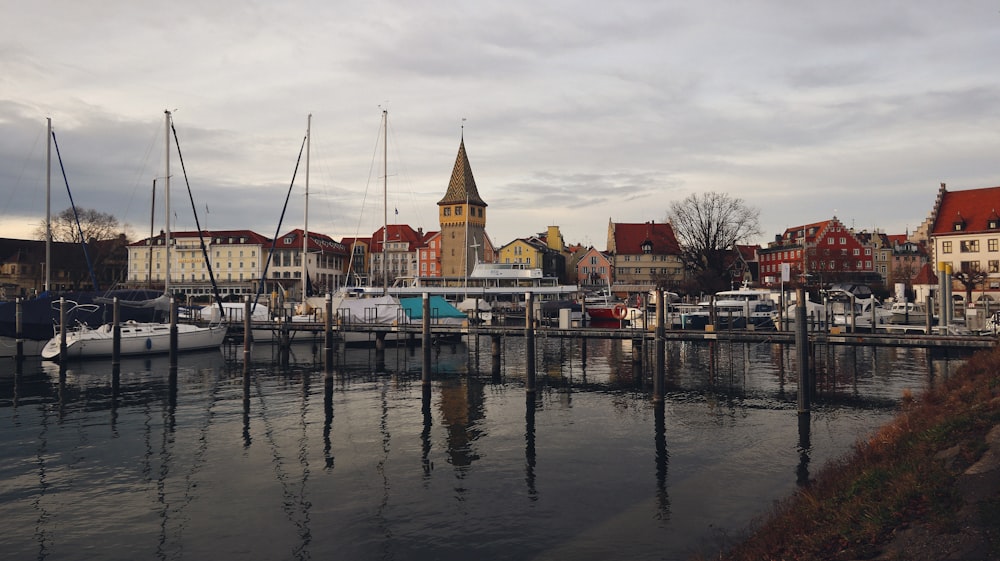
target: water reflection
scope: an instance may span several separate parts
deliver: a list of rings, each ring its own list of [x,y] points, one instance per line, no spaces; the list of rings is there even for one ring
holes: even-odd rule
[[[307,348],[290,353],[288,367],[266,360],[245,365],[218,354],[182,355],[176,369],[159,360],[124,361],[116,378],[110,364],[93,362],[56,366],[31,363],[0,380],[0,478],[27,483],[0,504],[0,513],[8,523],[35,529],[0,536],[0,548],[17,558],[56,557],[90,544],[114,541],[122,547],[94,552],[107,559],[231,556],[252,549],[264,557],[432,558],[463,559],[474,553],[486,557],[539,558],[549,543],[582,543],[580,557],[599,557],[609,545],[628,558],[674,557],[690,551],[710,527],[738,529],[774,500],[809,482],[811,468],[843,452],[863,433],[890,416],[903,387],[917,388],[951,372],[959,361],[913,350],[861,349],[817,353],[823,375],[817,407],[810,416],[795,414],[794,363],[782,346],[763,344],[667,345],[667,392],[662,403],[651,403],[651,378],[642,374],[652,360],[633,361],[631,342],[538,340],[541,371],[538,392],[525,393],[522,341],[504,341],[500,360],[464,345],[438,347],[432,384],[420,385],[421,356],[412,349],[388,349],[382,353],[337,349],[331,374],[315,385],[312,377],[327,365]],[[433,478],[435,461],[450,464],[450,476]],[[103,525],[93,522],[107,512],[122,512]]]

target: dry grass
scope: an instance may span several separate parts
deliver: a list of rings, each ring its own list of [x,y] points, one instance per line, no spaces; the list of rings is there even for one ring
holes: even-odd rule
[[[985,435],[1000,419],[1000,349],[976,354],[954,375],[938,387],[917,398],[908,393],[902,396],[902,411],[897,417],[840,460],[825,467],[808,486],[776,507],[773,513],[754,527],[751,537],[717,559],[724,560],[864,559],[875,555],[894,530],[917,521],[939,526],[945,532],[962,503],[954,489],[957,475],[981,456],[985,448]]]

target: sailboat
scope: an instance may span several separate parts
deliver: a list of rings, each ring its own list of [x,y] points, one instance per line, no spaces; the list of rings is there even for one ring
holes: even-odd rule
[[[46,228],[44,261],[42,265],[44,273],[42,292],[33,298],[24,300],[19,305],[14,302],[0,302],[0,357],[17,357],[19,341],[22,356],[40,356],[42,350],[52,336],[60,315],[60,297],[65,299],[67,316],[69,320],[82,325],[98,326],[109,320],[111,313],[111,304],[115,297],[132,305],[121,308],[123,319],[151,320],[156,314],[156,294],[151,291],[140,289],[99,292],[95,282],[94,291],[78,291],[55,294],[51,292],[52,263],[56,262],[52,255],[51,210],[51,185],[52,149],[54,144],[59,155],[51,118],[47,118],[46,182]],[[20,331],[17,326],[19,320],[21,325]],[[60,168],[63,161],[59,158]]]
[[[48,360],[70,358],[110,357],[113,351],[113,324],[107,323],[95,328],[81,324],[76,329],[65,331],[65,357],[61,350],[61,333],[48,341],[41,351],[41,357]],[[128,321],[120,325],[120,355],[140,355],[165,353],[170,351],[171,328],[168,323]],[[177,351],[186,351],[216,348],[221,345],[227,332],[227,325],[216,324],[205,327],[191,324],[177,324]],[[166,213],[165,236],[166,267],[164,296],[169,297],[170,285],[170,146],[171,112],[165,110],[165,203]]]

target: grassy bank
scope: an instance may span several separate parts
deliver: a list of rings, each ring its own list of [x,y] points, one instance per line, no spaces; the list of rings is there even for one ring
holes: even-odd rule
[[[988,473],[978,489],[968,490],[966,470],[981,458],[987,450],[986,434],[1000,422],[1000,349],[978,353],[949,378],[921,396],[904,395],[900,414],[866,441],[858,443],[850,454],[822,469],[810,484],[776,507],[773,513],[753,527],[751,536],[718,559],[734,561],[755,560],[910,558],[905,541],[952,545],[948,551],[925,551],[928,559],[944,559],[954,551],[976,531],[976,559],[1000,559],[997,531],[1000,524],[1000,496],[993,481],[1000,481],[1000,470]]]

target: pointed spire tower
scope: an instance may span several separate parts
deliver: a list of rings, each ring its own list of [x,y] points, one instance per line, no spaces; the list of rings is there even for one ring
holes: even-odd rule
[[[464,277],[471,273],[477,261],[483,260],[482,254],[485,236],[486,204],[479,195],[464,144],[464,128],[458,152],[446,194],[438,203],[441,238],[441,257],[442,277]]]

